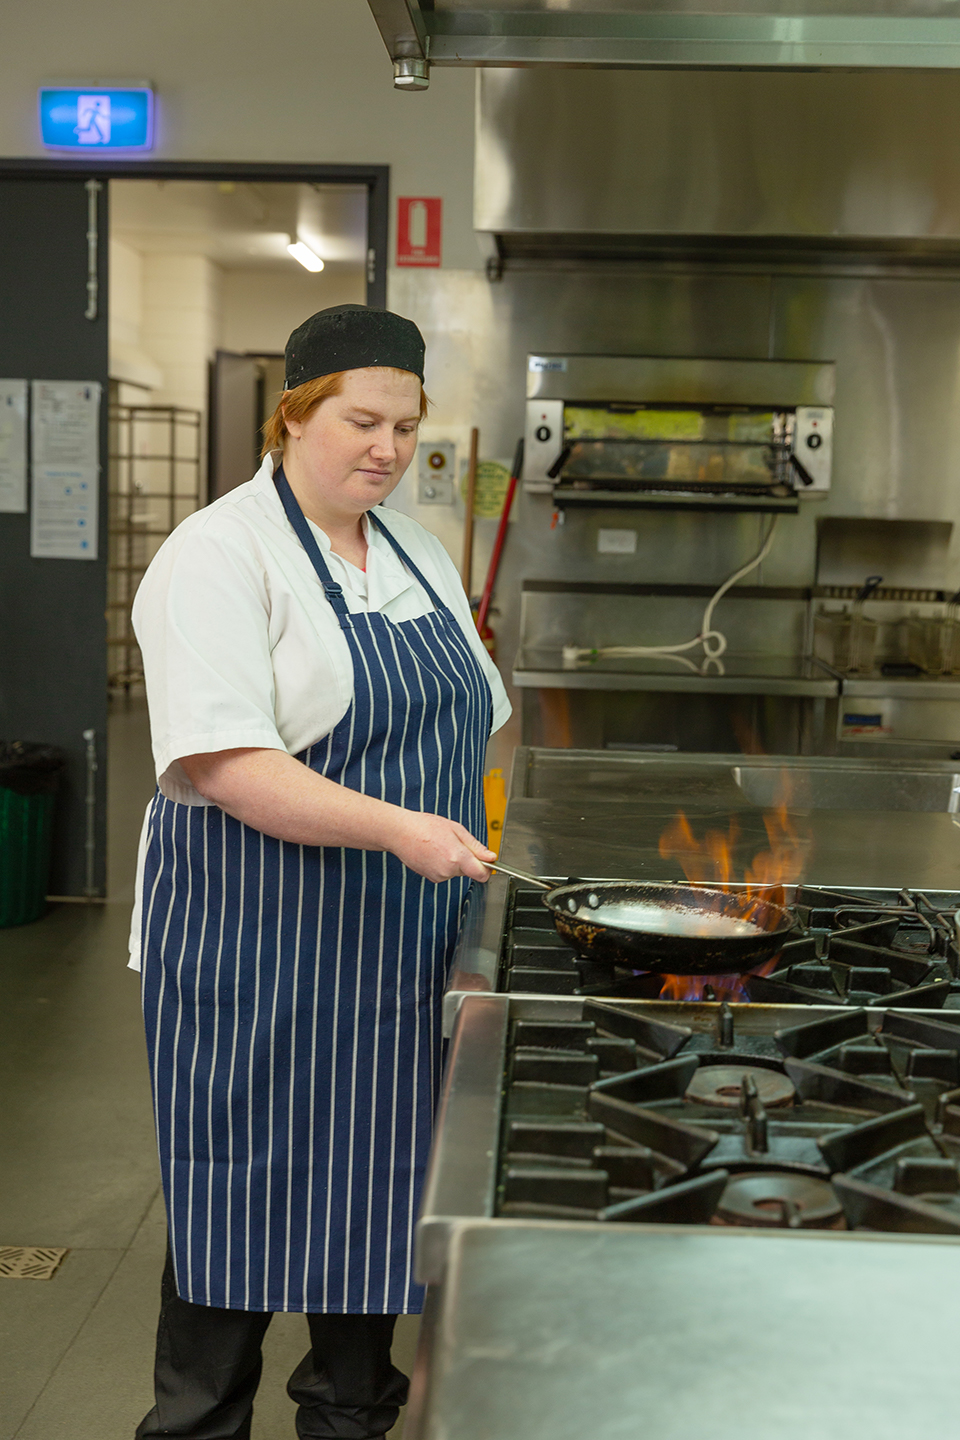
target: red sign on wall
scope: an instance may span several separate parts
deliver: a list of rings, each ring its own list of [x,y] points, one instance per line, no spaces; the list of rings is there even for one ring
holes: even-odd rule
[[[441,197],[398,197],[397,266],[439,266],[441,262],[441,223],[442,201]]]

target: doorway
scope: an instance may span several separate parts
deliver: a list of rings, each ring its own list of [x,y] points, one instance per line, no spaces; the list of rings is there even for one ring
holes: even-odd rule
[[[123,178],[110,181],[109,348],[111,439],[108,669],[111,689],[129,695],[142,687],[142,667],[130,619],[131,605],[142,575],[165,538],[189,513],[248,480],[258,468],[262,429],[283,388],[283,349],[289,332],[310,314],[329,305],[366,302],[368,286],[369,191],[367,185],[338,181],[278,181]]]
[[[385,306],[389,173],[386,166],[129,161],[95,161],[0,160],[0,307],[9,318],[0,335],[1,373],[19,381],[81,379],[100,387],[100,551],[81,565],[72,559],[36,559],[31,552],[29,512],[0,515],[0,607],[9,618],[0,647],[4,684],[0,691],[0,734],[59,745],[67,758],[54,844],[53,890],[59,895],[92,897],[105,894],[108,670],[125,696],[142,692],[142,670],[129,627],[129,605],[141,575],[170,528],[216,493],[250,478],[262,413],[278,383],[273,368],[291,328],[315,310],[347,299]],[[253,365],[253,402],[246,420],[231,422],[221,401],[222,434],[237,446],[237,460],[227,465],[211,423],[211,377],[220,350]],[[324,261],[323,271],[307,272],[286,249],[300,240]]]

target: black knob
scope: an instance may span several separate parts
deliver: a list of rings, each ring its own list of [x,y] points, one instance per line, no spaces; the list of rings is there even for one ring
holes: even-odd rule
[[[821,434],[816,432],[809,434],[806,438],[806,444],[808,448],[816,450],[822,446],[823,438]]]
[[[551,429],[545,425],[540,425],[535,432],[535,437],[539,443],[545,443],[551,439],[552,433]]]

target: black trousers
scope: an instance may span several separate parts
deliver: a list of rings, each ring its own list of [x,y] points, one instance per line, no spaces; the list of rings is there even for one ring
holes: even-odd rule
[[[182,1437],[186,1440],[249,1440],[254,1398],[262,1368],[261,1344],[272,1316],[270,1312],[248,1312],[200,1306],[184,1301],[177,1296],[171,1258],[168,1252],[162,1280],[155,1372],[156,1404],[137,1429],[136,1440]],[[291,1376],[286,1389],[297,1406],[296,1431],[303,1440],[374,1440],[390,1431],[407,1396],[409,1380],[391,1364],[390,1350],[396,1315],[307,1314],[311,1347]]]

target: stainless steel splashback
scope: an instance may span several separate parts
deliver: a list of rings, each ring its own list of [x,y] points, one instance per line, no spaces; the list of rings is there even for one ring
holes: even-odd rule
[[[602,254],[614,237],[819,237],[834,245],[884,240],[904,247],[913,255],[951,249],[960,239],[960,190],[955,183],[960,155],[960,75],[953,73],[796,74],[489,69],[478,74],[475,226],[507,237],[519,253],[539,239],[540,249],[589,253],[588,236]]]
[[[780,520],[777,540],[754,583],[804,587],[816,583],[817,521],[841,516],[853,531],[860,519],[941,523],[925,544],[912,535],[897,570],[887,566],[898,539],[861,573],[884,573],[893,584],[960,588],[960,526],[954,524],[960,480],[960,286],[952,277],[929,274],[799,274],[773,268],[766,273],[737,274],[704,267],[667,270],[600,265],[577,268],[508,268],[501,283],[490,285],[481,272],[394,272],[389,303],[418,322],[427,338],[427,384],[437,425],[469,415],[480,428],[483,457],[509,460],[524,426],[527,356],[577,352],[835,361],[836,419],[832,491]],[[568,511],[566,524],[551,528],[552,498],[523,492],[518,497],[494,596],[498,654],[507,675],[520,644],[520,585],[528,580],[717,584],[759,549],[765,520],[756,515]],[[391,500],[443,535],[451,554],[460,553],[459,507],[417,507],[415,482],[406,478]],[[601,527],[636,530],[636,554],[599,553]],[[477,521],[475,575],[484,574],[497,522]]]

